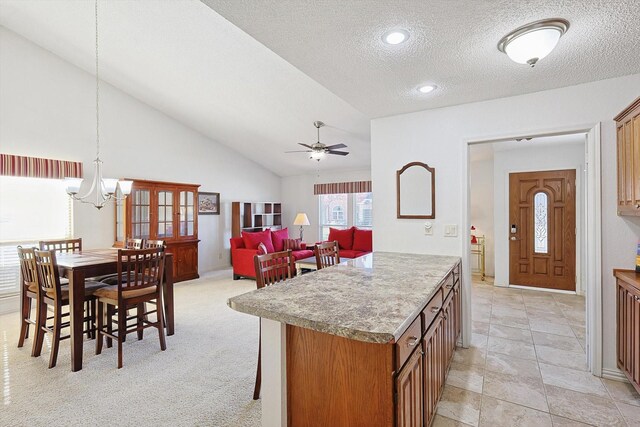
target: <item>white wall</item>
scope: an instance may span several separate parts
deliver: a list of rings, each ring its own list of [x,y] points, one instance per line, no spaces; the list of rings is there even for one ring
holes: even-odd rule
[[[105,176],[138,178],[201,184],[200,190],[221,192],[222,212],[221,216],[199,216],[199,267],[200,273],[229,265],[230,205],[231,200],[280,200],[280,178],[262,167],[223,145],[207,138],[112,86],[101,82],[101,153]],[[95,77],[87,73],[1,26],[0,28],[0,151],[4,153],[79,161],[83,161],[86,178],[93,178],[92,161],[95,157]],[[114,243],[114,208],[106,207],[101,212],[90,206],[75,204],[74,209],[74,234],[82,238],[86,247],[107,247]]]
[[[338,182],[359,181],[366,181],[371,179],[371,170],[359,170],[357,171],[322,171],[318,174],[293,176],[282,178],[282,190],[281,190],[283,206],[283,227],[289,226],[290,236],[298,236],[299,230],[299,226],[293,226],[293,220],[298,212],[306,213],[309,219],[311,225],[303,227],[305,243],[313,243],[319,241],[319,216],[318,197],[313,194],[313,184]],[[374,205],[378,199],[374,187],[373,191],[374,196]]]
[[[575,144],[556,146],[535,147],[535,142],[528,148],[500,151],[495,152],[494,161],[494,193],[495,197],[494,210],[495,236],[495,255],[496,259],[495,284],[499,286],[507,286],[509,281],[509,181],[509,173],[548,170],[576,169],[576,225],[578,229],[576,244],[578,260],[584,259],[585,254],[581,242],[585,232],[583,219],[585,190],[584,181],[585,144]],[[578,280],[577,292],[582,293],[582,281]],[[577,272],[582,270],[579,260],[576,264]]]
[[[376,232],[376,249],[380,250],[461,255],[467,243],[458,238],[443,237],[443,224],[463,224],[462,205],[465,198],[462,168],[469,168],[462,160],[467,141],[497,139],[503,136],[525,135],[574,127],[591,128],[596,122],[602,122],[601,136],[602,146],[602,245],[603,263],[602,268],[604,353],[602,367],[615,370],[615,290],[612,269],[616,267],[630,268],[634,265],[635,249],[640,232],[640,219],[616,216],[616,144],[615,125],[612,118],[635,99],[640,93],[640,74],[524,95],[372,120],[372,182],[377,200],[395,201],[395,171],[410,161],[423,161],[436,168],[437,178],[436,188],[437,206],[434,236],[423,236],[422,221],[396,220],[395,203],[374,203],[374,225]]]
[[[470,162],[470,214],[471,224],[476,227],[476,231],[470,232],[478,236],[485,235],[485,275],[493,277],[495,273],[494,224],[494,161],[492,157]],[[476,269],[478,261],[478,254],[472,257],[472,267]]]

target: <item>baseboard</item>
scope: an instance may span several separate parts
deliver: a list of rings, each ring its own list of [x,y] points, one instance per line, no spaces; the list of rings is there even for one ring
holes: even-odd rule
[[[603,368],[602,371],[602,378],[603,378],[616,381],[625,382],[629,382],[626,376],[621,370],[617,369],[607,369]]]
[[[524,290],[530,290],[547,292],[554,293],[558,293],[565,294],[574,295],[577,293],[574,291],[558,290],[554,289],[535,287],[527,286],[515,285],[511,285],[511,284],[507,287],[512,288]]]
[[[0,298],[0,315],[5,314],[17,312],[20,310],[20,299],[19,295],[13,295],[9,296]]]

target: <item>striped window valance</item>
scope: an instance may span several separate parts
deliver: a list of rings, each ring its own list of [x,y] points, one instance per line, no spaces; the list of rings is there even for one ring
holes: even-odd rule
[[[4,154],[0,154],[0,175],[8,176],[23,177],[41,178],[62,179],[68,177],[83,178],[83,166],[81,162],[76,162],[39,158]]]
[[[371,192],[372,188],[371,181],[357,181],[355,182],[342,182],[336,183],[314,184],[314,195],[331,194],[356,193],[362,193]]]

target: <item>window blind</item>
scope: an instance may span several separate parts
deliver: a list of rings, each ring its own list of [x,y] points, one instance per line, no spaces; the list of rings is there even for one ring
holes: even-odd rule
[[[6,154],[0,154],[0,175],[20,177],[41,178],[62,179],[68,177],[83,178],[83,166],[81,162],[76,162],[14,155]]]
[[[334,183],[314,184],[314,195],[334,194],[357,193],[367,193],[372,191],[371,181],[357,181],[353,182],[342,182]]]

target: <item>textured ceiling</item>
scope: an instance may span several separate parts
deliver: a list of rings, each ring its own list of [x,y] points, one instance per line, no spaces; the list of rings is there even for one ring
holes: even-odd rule
[[[337,96],[271,51],[199,1],[136,0],[132,1],[100,0],[100,45],[101,77],[113,85],[214,140],[229,146],[281,176],[311,173],[317,170],[364,169],[370,166],[369,119]],[[0,24],[85,70],[94,74],[94,2],[83,0],[0,0]],[[318,164],[303,153],[283,154],[287,150],[299,149],[298,142],[314,143],[316,139],[315,119],[327,123],[321,134],[322,142],[329,144],[344,142],[351,154],[345,157],[329,156]]]
[[[543,149],[551,147],[584,144],[586,143],[586,136],[583,132],[576,134],[571,134],[540,137],[536,137],[529,140],[510,140],[495,142],[482,143],[471,145],[469,151],[469,161],[473,162],[493,159],[495,152],[528,149],[534,148]]]
[[[361,0],[263,0],[201,0],[206,4],[289,62],[371,118],[545,90],[640,72],[640,4],[638,0],[542,0],[538,1],[512,0],[405,0],[401,1]],[[497,42],[508,32],[526,23],[549,17],[560,17],[569,20],[571,26],[554,51],[533,69],[513,62],[496,49]],[[411,35],[408,43],[396,46],[383,45],[381,36],[392,28],[405,28]],[[417,94],[417,85],[434,82],[440,89],[428,95]]]

